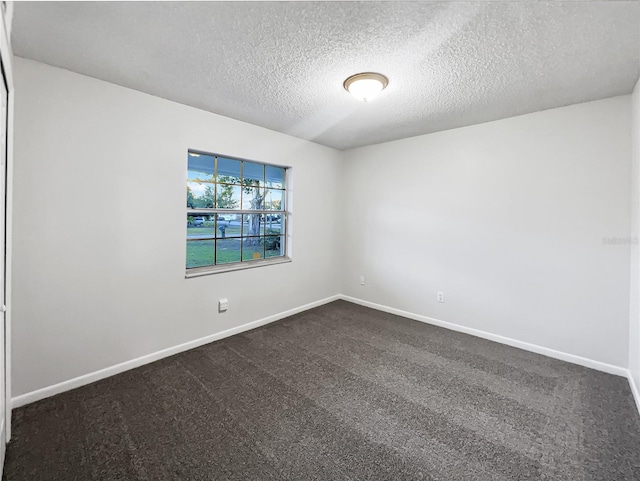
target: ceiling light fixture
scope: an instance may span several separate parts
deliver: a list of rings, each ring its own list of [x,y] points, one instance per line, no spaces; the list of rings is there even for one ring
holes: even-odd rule
[[[344,88],[356,98],[365,102],[369,101],[376,97],[388,84],[388,78],[381,74],[370,72],[366,72],[364,73],[359,73],[351,76],[344,81]]]

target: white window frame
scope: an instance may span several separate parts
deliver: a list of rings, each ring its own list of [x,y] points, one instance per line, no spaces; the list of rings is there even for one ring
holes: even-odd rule
[[[254,268],[291,262],[291,222],[292,214],[291,203],[292,199],[291,188],[292,168],[288,166],[275,164],[193,149],[188,149],[187,158],[192,154],[215,157],[216,161],[218,157],[268,166],[283,168],[285,172],[283,195],[284,199],[284,210],[272,210],[262,209],[258,210],[242,209],[242,202],[239,209],[219,208],[191,208],[187,207],[186,212],[187,216],[209,215],[237,215],[242,219],[242,214],[273,215],[281,215],[284,222],[284,231],[280,236],[284,244],[282,248],[283,255],[265,258],[242,260],[242,250],[240,254],[241,260],[236,262],[189,268],[186,268],[186,248],[190,238],[185,235],[185,260],[186,278],[198,277],[207,275]],[[215,224],[213,236],[203,236],[196,238],[191,238],[191,241],[209,239],[216,242],[221,238],[216,235],[217,223]],[[223,184],[218,182],[216,177],[213,182],[216,186]],[[239,239],[242,247],[244,237],[235,237]],[[214,245],[214,260],[216,254]],[[266,234],[259,237],[265,238]]]

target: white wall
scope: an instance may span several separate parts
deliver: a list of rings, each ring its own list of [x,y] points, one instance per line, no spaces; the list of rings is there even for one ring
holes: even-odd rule
[[[35,62],[15,58],[16,95],[13,337],[14,355],[14,395],[20,395],[106,367],[326,298],[339,293],[339,251],[336,213],[340,210],[339,176],[341,171],[340,153],[332,149]],[[293,166],[294,198],[294,262],[185,280],[185,191],[186,155],[189,148]],[[217,300],[224,296],[231,301],[228,313],[217,314]]]
[[[630,302],[629,317],[630,321],[629,330],[629,368],[636,387],[640,389],[640,258],[638,245],[635,241],[631,246],[631,265]],[[640,238],[640,79],[635,87],[632,97],[632,126],[632,152],[631,163],[632,167],[631,180],[631,237],[634,241]],[[640,399],[638,399],[639,404],[640,408]]]
[[[345,153],[31,61],[15,59],[16,95],[13,325],[14,395],[19,395],[340,293],[621,367],[629,365],[629,244],[603,245],[603,237],[626,238],[630,231],[630,162],[631,96],[619,97],[359,149]],[[184,177],[188,147],[294,166],[294,263],[184,280]],[[218,298],[229,297],[231,308],[226,314],[217,314]],[[436,303],[436,291],[445,291],[446,303]],[[359,275],[366,276],[366,286],[359,286]],[[633,100],[638,115],[638,88]]]
[[[9,41],[11,41],[12,25],[13,21],[14,7],[14,1],[8,1],[4,4],[6,5],[6,9],[3,16],[6,30]]]
[[[350,188],[345,192],[343,293],[352,297],[625,368],[628,362],[629,245],[603,245],[603,237],[629,238],[630,96],[622,96],[358,149],[347,153],[344,182]],[[445,292],[445,304],[436,302],[436,292]],[[359,275],[366,277],[366,286],[359,286]]]
[[[0,54],[2,58],[4,73],[8,88],[6,162],[6,193],[5,240],[5,293],[4,302],[7,307],[4,316],[4,337],[2,341],[4,350],[3,367],[3,374],[5,383],[2,404],[4,411],[2,419],[5,423],[5,439],[0,441],[2,446],[11,439],[12,379],[11,380],[12,358],[11,342],[12,312],[11,306],[12,290],[12,246],[11,237],[13,221],[12,201],[13,197],[13,153],[14,103],[13,58],[11,44],[11,30],[13,14],[13,2],[7,2],[5,10],[2,14],[2,31],[0,35]],[[2,448],[2,459],[4,459],[5,450]]]

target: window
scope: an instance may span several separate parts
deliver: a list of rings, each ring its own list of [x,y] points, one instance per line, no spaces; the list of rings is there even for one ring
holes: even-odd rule
[[[255,266],[288,260],[285,256],[287,235],[286,186],[287,168],[189,150],[186,193],[187,215],[186,260],[187,276]]]

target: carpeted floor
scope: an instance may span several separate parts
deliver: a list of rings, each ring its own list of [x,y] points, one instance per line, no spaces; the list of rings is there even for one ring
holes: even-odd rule
[[[4,479],[8,481],[160,480],[376,480],[501,481],[512,480],[607,481],[640,480],[640,421],[627,380],[505,346],[344,302],[338,301],[283,320],[15,410],[13,439],[8,448]]]

